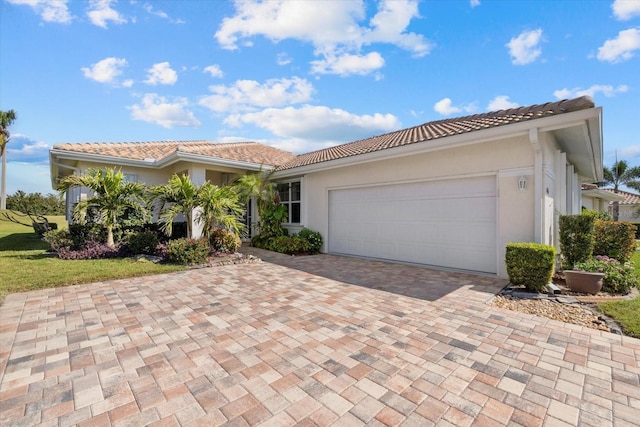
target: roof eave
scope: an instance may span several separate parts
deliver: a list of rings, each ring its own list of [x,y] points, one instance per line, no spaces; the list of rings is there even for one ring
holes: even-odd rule
[[[368,153],[362,154],[281,170],[274,173],[274,178],[281,178],[323,170],[327,170],[354,164],[366,163],[378,160],[436,151],[520,136],[528,136],[529,129],[536,128],[542,131],[550,131],[577,126],[584,126],[586,121],[596,119],[598,123],[598,132],[591,132],[593,137],[598,137],[590,144],[599,143],[599,149],[595,150],[599,155],[599,160],[594,158],[594,175],[598,177],[596,165],[600,162],[600,177],[602,173],[601,128],[600,124],[601,107],[581,110],[504,125],[425,141],[421,141]]]
[[[624,197],[620,195],[603,190],[599,189],[591,189],[587,190],[582,190],[582,196],[588,196],[612,202],[616,201],[620,201],[624,200]]]

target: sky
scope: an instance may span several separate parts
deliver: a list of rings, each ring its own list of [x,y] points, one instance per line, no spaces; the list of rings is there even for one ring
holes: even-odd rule
[[[539,0],[520,1],[490,0],[270,1],[134,0],[0,0],[0,110],[14,109],[17,114],[7,151],[7,194],[17,191],[51,193],[47,150],[57,143],[180,140],[208,140],[218,142],[256,141],[297,153],[302,153],[418,125],[425,122],[588,95],[603,109],[604,165],[611,166],[617,157],[640,167],[640,0]]]

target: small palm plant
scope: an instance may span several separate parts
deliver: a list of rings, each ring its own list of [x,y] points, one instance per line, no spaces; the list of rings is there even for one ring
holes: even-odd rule
[[[74,219],[80,221],[86,218],[87,209],[95,210],[98,215],[98,221],[106,226],[107,234],[107,244],[110,248],[115,246],[113,231],[119,220],[128,211],[133,211],[144,215],[146,208],[144,201],[145,188],[143,184],[128,182],[125,176],[121,171],[114,168],[102,169],[94,168],[87,171],[86,175],[70,175],[61,180],[58,190],[62,194],[74,187],[85,187],[93,192],[92,196],[80,201],[74,206]]]
[[[207,235],[214,226],[218,225],[228,229],[239,235],[245,230],[241,220],[243,212],[243,207],[235,190],[229,187],[218,187],[208,181],[201,185],[194,184],[188,175],[173,175],[167,184],[152,188],[152,195],[161,202],[160,221],[162,230],[169,236],[172,232],[172,224],[178,215],[184,215],[186,221],[188,238],[193,238],[193,222],[202,223],[204,231]]]

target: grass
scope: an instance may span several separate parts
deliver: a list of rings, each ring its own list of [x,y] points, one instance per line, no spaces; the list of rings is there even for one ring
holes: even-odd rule
[[[73,285],[115,279],[141,276],[164,273],[182,270],[183,266],[164,264],[156,264],[146,261],[137,261],[131,258],[119,259],[85,260],[62,260],[53,255],[47,254],[48,244],[37,237],[32,228],[14,223],[0,218],[0,304],[7,293],[27,291],[45,288]],[[49,221],[58,223],[59,228],[67,227],[66,222],[63,217],[49,217]]]
[[[640,338],[640,297],[637,297],[632,300],[613,301],[598,304],[599,310],[611,317],[621,326],[625,334],[638,338]],[[634,263],[636,275],[640,279],[640,251],[636,251],[630,260]]]

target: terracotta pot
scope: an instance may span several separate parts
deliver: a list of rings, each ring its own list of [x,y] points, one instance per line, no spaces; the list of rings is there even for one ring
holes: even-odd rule
[[[587,272],[571,270],[564,270],[563,272],[567,286],[574,292],[582,293],[597,294],[602,289],[603,283],[604,273]]]

